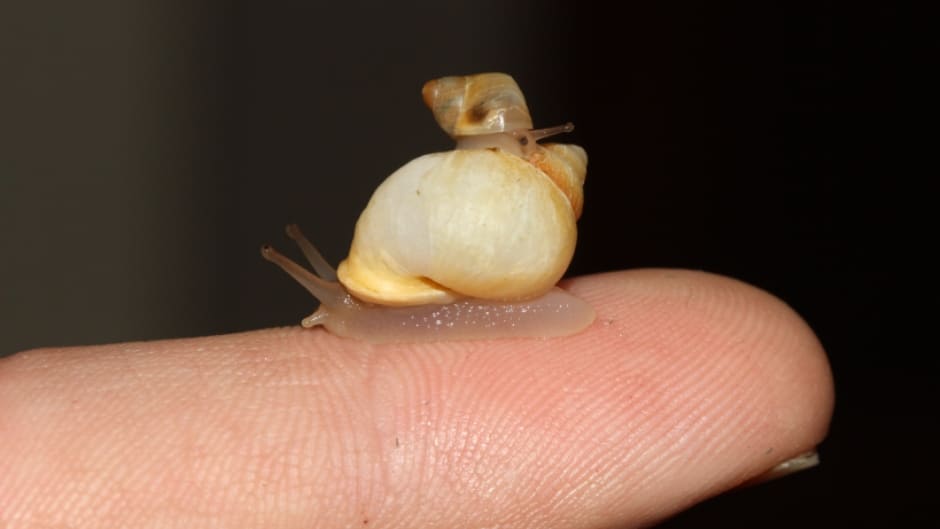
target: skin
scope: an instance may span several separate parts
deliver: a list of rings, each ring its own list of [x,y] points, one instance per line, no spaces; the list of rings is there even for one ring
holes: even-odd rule
[[[185,527],[578,528],[629,527],[648,524],[768,472],[774,465],[814,448],[825,436],[833,405],[831,373],[823,350],[808,326],[780,300],[740,282],[704,273],[672,270],[640,270],[579,278],[562,285],[597,308],[597,321],[581,335],[549,340],[507,340],[406,345],[372,345],[294,327],[203,338],[27,351],[0,361],[0,527],[14,529],[64,527]]]

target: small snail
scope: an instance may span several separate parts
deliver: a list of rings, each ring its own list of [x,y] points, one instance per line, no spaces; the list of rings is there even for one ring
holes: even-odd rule
[[[334,334],[378,342],[390,342],[509,337],[547,337],[574,334],[593,322],[594,310],[586,303],[555,286],[571,262],[576,240],[576,221],[581,214],[587,155],[580,146],[561,144],[537,144],[539,140],[574,129],[571,124],[545,129],[533,129],[526,103],[516,82],[507,74],[487,73],[477,75],[445,77],[425,83],[421,94],[439,124],[456,142],[456,150],[419,156],[393,173],[378,187],[358,221],[348,257],[334,270],[294,224],[287,227],[288,236],[297,242],[317,274],[313,273],[265,245],[261,254],[285,270],[320,300],[320,308],[301,322],[304,327],[322,325]]]

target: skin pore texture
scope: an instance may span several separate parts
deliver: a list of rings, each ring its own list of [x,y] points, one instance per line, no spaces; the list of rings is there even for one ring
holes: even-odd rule
[[[577,278],[561,285],[596,308],[597,319],[585,332],[564,338],[379,345],[335,337],[321,329],[281,328],[214,337],[29,351],[0,360],[0,527],[12,529],[63,527],[166,527],[594,528],[643,526],[765,473],[778,464],[813,449],[825,436],[834,403],[831,375],[824,352],[809,327],[779,299],[737,281],[705,273],[674,270],[640,270]]]

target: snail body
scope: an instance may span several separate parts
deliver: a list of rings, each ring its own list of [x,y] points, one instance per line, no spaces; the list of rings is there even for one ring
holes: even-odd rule
[[[576,222],[581,213],[587,156],[579,146],[562,144],[538,144],[539,139],[572,129],[570,125],[534,131],[524,98],[512,78],[504,74],[481,74],[472,76],[442,78],[425,84],[423,96],[439,124],[457,142],[456,150],[419,156],[390,175],[376,190],[357,223],[349,255],[334,272],[295,226],[288,226],[288,234],[300,244],[320,278],[266,246],[262,255],[284,268],[322,302],[318,311],[303,321],[304,326],[322,325],[335,334],[380,342],[527,336],[545,337],[576,333],[593,321],[593,311],[588,304],[556,287],[572,258],[576,240]]]

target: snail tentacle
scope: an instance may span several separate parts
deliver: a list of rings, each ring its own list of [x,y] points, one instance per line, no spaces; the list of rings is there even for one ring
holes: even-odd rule
[[[572,132],[575,128],[573,122],[569,122],[557,126],[538,129],[532,129],[527,131],[529,137],[536,142],[555,135]]]
[[[282,254],[269,245],[263,245],[261,249],[262,256],[267,260],[277,265],[305,288],[325,306],[342,304],[349,295],[343,287],[336,281],[328,281],[323,279]]]
[[[534,152],[538,141],[560,134],[568,133],[574,130],[574,124],[569,122],[562,125],[538,129],[519,129],[511,131],[462,136],[456,137],[456,148],[465,150],[472,149],[500,149],[524,158]]]
[[[323,279],[329,281],[337,281],[336,269],[330,265],[318,250],[306,237],[302,232],[297,224],[292,223],[287,225],[285,230],[288,236],[298,245],[318,276]]]

